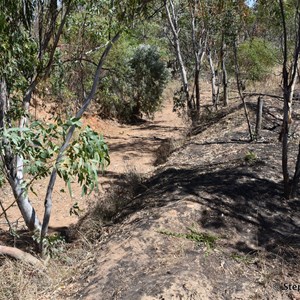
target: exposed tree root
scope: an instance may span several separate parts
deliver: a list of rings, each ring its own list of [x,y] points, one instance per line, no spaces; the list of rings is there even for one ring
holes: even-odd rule
[[[36,267],[45,269],[45,265],[38,259],[32,255],[21,250],[13,247],[4,246],[0,245],[0,255],[4,255],[9,256],[13,258],[30,264]]]

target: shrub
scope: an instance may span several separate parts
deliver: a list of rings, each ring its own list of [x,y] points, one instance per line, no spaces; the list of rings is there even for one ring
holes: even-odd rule
[[[238,57],[240,69],[242,73],[244,79],[252,81],[258,81],[266,79],[270,73],[271,69],[275,66],[276,60],[276,53],[275,49],[272,44],[268,42],[258,38],[251,39],[253,40],[246,41],[239,46],[238,53]]]
[[[168,79],[168,73],[167,68],[161,57],[158,47],[147,45],[141,45],[132,50],[128,49],[126,53],[115,54],[114,60],[118,60],[118,69],[109,71],[103,80],[100,89],[99,105],[101,106],[100,111],[101,117],[115,117],[124,122],[130,122],[141,116],[143,113],[150,117],[160,108],[162,100],[161,96]]]
[[[130,62],[131,72],[131,91],[134,103],[133,113],[137,114],[144,113],[150,115],[157,111],[161,104],[161,96],[167,81],[168,75],[166,65],[161,59],[158,49],[156,47],[148,45],[141,45],[136,50]]]

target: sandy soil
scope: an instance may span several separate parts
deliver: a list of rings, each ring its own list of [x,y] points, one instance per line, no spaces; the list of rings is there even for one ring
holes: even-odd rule
[[[249,142],[243,107],[238,99],[231,100],[229,108],[203,115],[200,124],[191,131],[190,137],[181,148],[174,151],[165,164],[156,169],[152,175],[143,182],[144,190],[133,197],[129,203],[113,218],[111,223],[96,229],[101,232],[93,245],[97,252],[93,261],[83,268],[75,279],[69,281],[70,285],[64,291],[67,299],[158,300],[264,299],[299,299],[299,291],[286,291],[283,284],[298,283],[300,277],[298,267],[300,238],[299,231],[300,220],[299,207],[299,197],[289,201],[282,199],[281,168],[281,145],[278,141],[280,128],[278,119],[269,115],[270,111],[280,113],[280,104],[265,98],[264,120],[260,140]],[[197,233],[217,237],[215,246],[210,248],[204,240],[200,241],[196,238]],[[251,123],[255,124],[256,99],[248,100],[248,105]],[[290,138],[290,158],[295,158],[297,154],[297,139]],[[299,103],[294,103],[295,115],[300,110]],[[82,232],[86,235],[88,227],[82,227]],[[195,235],[190,235],[192,229]]]

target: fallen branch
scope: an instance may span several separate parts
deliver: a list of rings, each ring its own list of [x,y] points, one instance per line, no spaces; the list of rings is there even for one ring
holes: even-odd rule
[[[264,97],[263,96],[277,99],[281,101],[283,101],[283,97],[281,96],[269,94],[261,93],[246,92],[242,92],[243,95],[246,96],[250,97],[255,96],[260,96]]]
[[[19,249],[13,247],[5,246],[0,245],[0,255],[5,255],[29,264],[35,266],[35,267],[44,269],[45,267],[45,265],[38,259],[32,255]]]

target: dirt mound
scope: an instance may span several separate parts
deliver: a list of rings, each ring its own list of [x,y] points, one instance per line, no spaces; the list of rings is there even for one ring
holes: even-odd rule
[[[112,223],[103,228],[102,238],[97,244],[97,260],[84,270],[79,282],[74,278],[75,287],[67,294],[73,299],[238,299],[300,299],[299,290],[292,290],[291,285],[299,283],[300,274],[296,264],[300,256],[300,228],[299,199],[287,201],[282,198],[280,167],[280,146],[277,132],[270,129],[277,120],[265,118],[262,137],[258,142],[248,143],[242,107],[237,103],[227,113],[219,116],[216,124],[211,117],[197,129],[186,144],[170,156],[167,163],[157,169],[154,175],[144,182],[144,192],[132,198],[132,202],[112,218]],[[296,144],[291,142],[291,156],[296,157]],[[255,105],[250,103],[251,119],[255,114]]]

